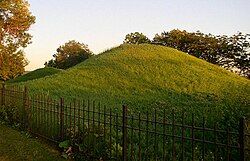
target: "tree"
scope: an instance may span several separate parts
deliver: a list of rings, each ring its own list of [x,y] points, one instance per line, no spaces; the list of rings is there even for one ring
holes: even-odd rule
[[[49,60],[47,63],[46,61],[44,65],[47,67],[52,67],[56,68],[56,64],[54,59]]]
[[[151,43],[151,41],[143,34],[138,32],[134,32],[134,33],[127,34],[124,41],[125,44],[138,44],[147,43]]]
[[[0,0],[0,79],[5,80],[16,77],[24,72],[24,67],[29,63],[25,58],[23,50],[31,41],[31,36],[28,32],[31,25],[35,23],[35,18],[29,10],[29,3],[25,0]]]
[[[248,78],[250,78],[250,34],[242,34],[240,31],[239,33],[232,35],[234,36],[224,38],[224,40],[223,40],[226,44],[226,48],[224,48],[224,52],[221,52],[221,58],[219,64],[224,67],[227,69],[232,69],[237,73],[241,75],[245,76]]]
[[[28,63],[28,61],[26,60],[22,51],[13,52],[8,49],[9,50],[1,50],[0,57],[0,76],[1,80],[5,80],[4,81],[15,77],[24,73],[24,68]]]
[[[214,36],[210,34],[207,35],[202,33],[198,31],[194,33],[190,33],[184,30],[184,31],[177,30],[173,30],[169,32],[164,32],[159,35],[157,33],[153,40],[153,43],[162,45],[172,47],[187,53],[194,56],[205,60],[211,63],[216,64],[217,64],[218,59],[219,49],[223,44],[220,45],[219,40]]]
[[[88,46],[82,43],[77,42],[74,40],[72,40],[68,42],[61,46],[57,49],[57,53],[52,56],[55,57],[44,64],[44,65],[50,67],[55,67],[61,69],[66,69],[76,65],[77,64],[87,59],[93,55],[93,53],[89,50]]]
[[[194,56],[205,60],[211,63],[219,65],[229,70],[232,70],[244,76],[249,77],[250,73],[250,35],[246,34],[239,33],[234,35],[230,37],[223,35],[215,36],[211,34],[204,34],[198,31],[193,33],[190,33],[184,30],[184,31],[177,30],[173,30],[169,32],[163,32],[160,34],[156,34],[154,38],[152,43],[175,48],[182,51]]]

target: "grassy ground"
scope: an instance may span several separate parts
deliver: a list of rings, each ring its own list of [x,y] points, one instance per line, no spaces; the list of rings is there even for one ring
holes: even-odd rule
[[[5,125],[1,124],[0,125],[0,160],[3,161],[55,161],[64,160],[60,155],[58,151],[55,150],[47,145],[41,143],[41,142],[34,139],[30,138],[26,135],[10,128]]]
[[[7,81],[10,83],[12,83],[25,82],[31,80],[42,78],[44,77],[53,75],[58,73],[62,71],[62,70],[54,68],[49,67],[45,67],[45,68],[38,69],[34,71],[28,72],[28,73],[18,77],[12,80]]]

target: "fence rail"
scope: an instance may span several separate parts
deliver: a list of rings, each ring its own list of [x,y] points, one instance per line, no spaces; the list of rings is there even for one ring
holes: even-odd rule
[[[3,85],[0,89],[1,90],[0,99],[0,117],[7,118],[11,122],[19,123],[23,128],[36,135],[57,143],[67,140],[71,140],[82,144],[77,147],[85,156],[89,160],[99,159],[106,160],[122,160],[126,161],[131,160],[192,160],[226,160],[228,161],[235,160],[245,161],[250,159],[249,156],[250,134],[248,133],[249,125],[244,118],[240,119],[237,128],[232,128],[227,126],[221,127],[219,123],[209,124],[206,123],[206,118],[204,117],[199,120],[192,114],[191,119],[186,119],[186,112],[180,112],[161,110],[155,110],[142,113],[131,113],[127,106],[123,106],[120,108],[113,108],[104,106],[94,101],[74,101],[70,103],[66,103],[62,97],[60,100],[54,100],[44,95],[29,96],[27,88],[13,87],[6,87]]]

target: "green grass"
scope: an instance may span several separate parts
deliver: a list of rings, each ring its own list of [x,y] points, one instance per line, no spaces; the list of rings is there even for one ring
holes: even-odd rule
[[[25,74],[14,79],[7,81],[10,83],[26,82],[26,81],[42,78],[48,76],[50,76],[58,73],[62,71],[62,70],[54,68],[48,67],[44,67],[46,68],[41,68],[34,71],[29,72]]]
[[[25,133],[20,133],[20,132],[8,127],[8,126],[1,124],[0,125],[0,160],[3,161],[48,161],[65,160],[60,156],[59,152],[50,147],[49,146],[42,143],[41,142],[34,139],[30,138],[25,135]]]
[[[249,115],[250,93],[250,81],[233,73],[229,72],[222,68],[174,49],[166,47],[153,45],[121,45],[89,59],[72,68],[58,74],[43,78],[26,82],[20,85],[27,85],[31,94],[38,93],[44,93],[50,95],[55,98],[64,97],[68,100],[75,98],[90,99],[100,101],[104,104],[120,107],[122,103],[127,103],[131,111],[143,111],[154,108],[161,109],[174,109],[179,110],[184,109],[188,111],[194,112],[197,116],[203,113],[211,119],[227,120],[233,121],[240,116],[245,115]]]

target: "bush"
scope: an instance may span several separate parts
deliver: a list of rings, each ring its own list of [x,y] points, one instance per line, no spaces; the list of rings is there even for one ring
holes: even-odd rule
[[[104,131],[104,127],[90,126],[85,125],[84,129],[80,130],[77,128],[75,129],[69,128],[65,131],[67,131],[66,138],[69,138],[59,144],[59,147],[63,149],[63,157],[68,158],[74,158],[74,160],[108,160],[112,159],[110,157],[116,155],[116,152],[115,147],[117,146],[115,138],[111,138],[113,144],[110,144],[109,139],[111,139],[104,136],[111,136],[112,134],[105,132]],[[117,156],[121,159],[122,151],[122,149],[120,145],[118,145],[118,151]]]

